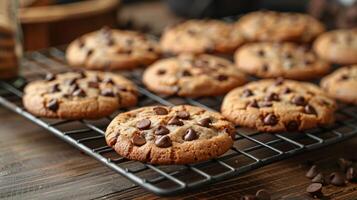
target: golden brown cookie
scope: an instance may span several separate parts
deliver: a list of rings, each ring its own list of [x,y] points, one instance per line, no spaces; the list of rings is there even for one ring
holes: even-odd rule
[[[260,131],[274,132],[287,131],[300,131],[311,128],[332,123],[334,120],[334,112],[337,106],[334,100],[330,98],[320,89],[316,86],[310,83],[279,79],[275,80],[271,79],[266,79],[247,84],[241,87],[236,88],[226,95],[221,108],[222,114],[237,125],[256,129]]]
[[[114,148],[118,154],[126,158],[154,164],[183,164],[194,163],[208,160],[219,156],[229,150],[233,143],[232,139],[235,133],[234,125],[227,121],[218,113],[205,110],[201,108],[187,105],[182,105],[171,107],[159,106],[145,107],[119,114],[110,124],[107,129],[105,135],[108,145]]]
[[[88,71],[84,72],[70,72],[56,75],[48,74],[44,80],[35,81],[28,84],[24,91],[23,104],[28,111],[37,116],[53,118],[74,119],[95,119],[110,115],[119,108],[132,106],[136,104],[137,100],[137,91],[135,86],[132,82],[117,74],[99,72]]]

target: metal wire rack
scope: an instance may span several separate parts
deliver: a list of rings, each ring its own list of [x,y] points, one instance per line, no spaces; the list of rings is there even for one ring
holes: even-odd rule
[[[55,135],[96,159],[103,164],[118,173],[126,177],[138,185],[158,195],[172,195],[190,190],[208,184],[239,175],[243,173],[302,152],[311,150],[341,141],[357,134],[357,106],[341,104],[337,114],[337,122],[329,127],[317,128],[303,132],[272,134],[237,127],[234,145],[228,152],[216,159],[201,163],[188,165],[161,166],[132,161],[119,156],[105,143],[104,134],[105,129],[113,117],[126,110],[119,110],[111,116],[97,120],[65,120],[38,118],[27,112],[22,105],[21,99],[23,94],[22,89],[27,82],[36,79],[43,78],[47,72],[57,73],[70,70],[66,64],[62,48],[51,48],[42,51],[27,53],[22,62],[22,76],[15,80],[9,81],[0,81],[0,104],[46,129]],[[148,91],[142,86],[141,77],[142,69],[130,72],[122,72],[126,76],[138,84],[140,94],[138,107],[156,104],[170,105],[185,104],[190,104],[218,111],[223,97],[199,98],[195,99],[189,98],[181,98],[173,96],[159,96]]]

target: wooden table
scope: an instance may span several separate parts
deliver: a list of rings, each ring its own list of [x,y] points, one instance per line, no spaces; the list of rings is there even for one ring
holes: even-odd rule
[[[0,143],[0,199],[111,199],[158,199],[158,197],[133,184],[125,178],[105,167],[96,161],[37,126],[0,106],[0,132],[1,136]],[[356,137],[348,141],[312,152],[299,155],[289,159],[274,163],[238,177],[207,186],[202,189],[171,198],[204,199],[236,199],[243,194],[253,194],[260,189],[266,189],[272,193],[274,199],[284,198],[289,199],[309,199],[304,191],[310,180],[303,176],[308,168],[306,160],[316,160],[319,165],[323,166],[324,170],[331,172],[337,169],[336,159],[340,157],[346,157],[356,152],[357,140]],[[345,187],[330,186],[324,187],[323,192],[332,199],[350,200],[357,199],[357,184],[349,184]]]

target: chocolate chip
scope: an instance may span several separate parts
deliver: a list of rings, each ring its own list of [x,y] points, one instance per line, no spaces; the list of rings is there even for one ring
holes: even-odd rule
[[[266,101],[279,101],[279,95],[273,92],[269,94],[263,99]]]
[[[184,70],[182,73],[182,76],[192,76],[192,75],[188,70]]]
[[[273,114],[268,114],[266,117],[265,116],[263,121],[265,125],[268,125],[273,126],[277,124],[278,122],[278,121],[277,117]]]
[[[292,121],[288,122],[288,124],[286,125],[286,129],[289,131],[294,131],[298,130],[299,126],[298,122],[296,121]]]
[[[341,170],[344,172],[351,166],[352,166],[352,162],[348,160],[343,158],[339,158],[338,160],[338,164]]]
[[[348,75],[344,74],[342,76],[341,74],[340,80],[346,80],[350,77]]]
[[[155,107],[153,108],[154,112],[158,115],[167,115],[168,113],[167,109],[163,107],[157,106],[159,107]]]
[[[267,70],[268,72],[269,66],[268,64],[267,64],[263,64],[262,67],[262,71],[266,72]]]
[[[345,180],[346,182],[344,175],[338,172],[333,172],[332,174],[331,172],[330,179],[330,183],[336,186],[341,186],[345,185]]]
[[[86,78],[86,76],[85,72],[81,71],[79,71],[78,74],[79,74],[79,78]]]
[[[162,69],[159,69],[157,72],[158,75],[162,75],[166,73],[166,70]]]
[[[73,96],[84,97],[86,96],[86,94],[83,89],[78,89],[73,92]]]
[[[258,200],[258,198],[256,196],[252,195],[245,195],[241,197],[240,200]]]
[[[174,117],[168,121],[168,125],[172,125],[183,126],[184,124],[179,118],[175,116],[176,117]]]
[[[194,140],[198,138],[198,136],[195,130],[194,130],[190,128],[188,129],[186,130],[188,131],[186,131],[183,139],[186,141],[190,141]]]
[[[55,93],[60,91],[59,84],[55,84],[51,86],[53,87],[50,88],[50,93]]]
[[[153,52],[154,50],[154,48],[152,47],[148,47],[146,50],[149,52]]]
[[[189,119],[190,115],[190,113],[186,111],[180,111],[177,113],[177,117],[179,117],[181,119],[186,119],[184,120]]]
[[[162,148],[166,148],[172,146],[172,142],[169,136],[167,135],[163,135],[165,136],[158,137],[155,141],[155,145],[158,147]]]
[[[69,85],[73,85],[76,84],[77,78],[70,78],[72,79],[67,79],[65,82],[65,84]]]
[[[88,49],[86,55],[88,57],[93,53],[93,49]]]
[[[315,198],[322,196],[322,184],[320,183],[314,183],[310,184],[306,189],[307,194],[308,193]]]
[[[257,101],[255,99],[251,101],[250,101],[247,106],[250,107],[259,108]]]
[[[306,101],[304,97],[302,96],[295,96],[291,101],[292,103],[298,106],[302,106],[306,105]]]
[[[148,119],[143,119],[141,120],[136,123],[136,127],[141,130],[145,130],[150,128],[151,124],[151,121]]]
[[[111,46],[113,46],[115,44],[115,40],[114,39],[110,37],[111,38],[107,38],[106,41],[106,45]]]
[[[312,165],[310,169],[309,169],[305,175],[306,177],[311,179],[315,177],[318,173],[317,166],[316,165]]]
[[[271,196],[269,192],[266,191],[268,190],[261,189],[256,192],[256,197],[260,200],[270,200],[271,198]]]
[[[75,91],[79,89],[79,87],[77,83],[76,83],[72,85],[71,85],[68,91],[70,94],[74,93]]]
[[[355,168],[351,167],[350,166],[347,170],[346,175],[347,180],[351,182],[356,182],[357,180],[357,172]]]
[[[110,97],[114,97],[115,95],[112,89],[106,88],[102,90],[101,93],[102,96]]]
[[[168,130],[165,126],[161,126],[161,125],[153,132],[157,135],[166,135],[170,133],[169,128]]]
[[[287,52],[284,57],[287,59],[291,59],[292,58],[292,54]]]
[[[146,144],[146,139],[142,136],[138,134],[135,134],[132,139],[133,140],[131,140],[133,144],[137,146],[141,146],[145,144]]]
[[[280,77],[278,77],[275,81],[274,85],[278,86],[279,85],[283,84],[284,80],[284,78]]]
[[[198,121],[198,125],[205,127],[209,127],[211,123],[212,122],[210,118],[204,118]]]
[[[55,112],[57,111],[59,107],[59,103],[57,99],[52,99],[48,102],[47,107],[47,108],[54,112]]]
[[[221,81],[225,81],[228,80],[228,76],[224,75],[220,74],[222,75],[218,75],[217,80]]]
[[[103,83],[110,84],[114,84],[114,81],[111,79],[113,78],[107,77],[103,79]]]
[[[242,93],[242,97],[248,97],[254,95],[254,93],[249,89],[244,89]]]
[[[261,101],[263,102],[259,102],[259,107],[270,107],[274,104],[272,102],[268,101]]]
[[[305,65],[309,65],[313,64],[313,60],[309,59],[305,59],[304,62]]]
[[[94,76],[91,80],[91,81],[96,82],[101,82],[102,81],[100,77],[98,76]]]
[[[45,77],[45,80],[48,81],[52,81],[56,79],[56,76],[55,75],[51,73],[47,73]]]
[[[98,82],[90,81],[88,83],[88,87],[93,88],[99,88],[99,83]]]
[[[312,114],[316,115],[317,114],[315,108],[314,107],[310,105],[306,105],[304,108],[306,114]]]
[[[258,50],[257,54],[259,55],[257,56],[264,57],[265,55],[265,51],[261,49],[259,50]]]
[[[283,94],[287,94],[291,92],[291,89],[287,87],[288,88],[284,88],[282,91]]]
[[[85,41],[81,38],[78,39],[78,44],[79,48],[83,48],[85,45]]]
[[[326,182],[325,178],[322,173],[318,173],[311,181],[313,183],[321,183],[322,185],[326,185],[327,184],[327,180]]]

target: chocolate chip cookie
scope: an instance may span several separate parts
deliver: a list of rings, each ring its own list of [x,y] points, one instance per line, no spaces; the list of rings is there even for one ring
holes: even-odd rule
[[[185,22],[169,28],[165,30],[161,39],[160,44],[163,51],[174,54],[183,53],[229,53],[233,52],[236,48],[242,44],[244,40],[238,30],[234,29],[233,25],[221,21],[215,20],[190,20]]]
[[[352,65],[354,66],[343,67],[337,70],[331,74],[325,77],[321,82],[321,86],[330,96],[343,102],[357,104],[357,65]]]
[[[66,58],[70,65],[77,67],[83,67],[88,69],[107,70],[129,69],[141,66],[145,66],[150,64],[159,58],[159,49],[156,41],[148,36],[135,32],[129,31],[117,30],[106,28],[102,28],[101,30],[84,35],[72,42],[68,47],[66,53]]]
[[[70,72],[56,75],[52,74],[48,74],[44,80],[35,81],[28,84],[25,89],[25,93],[23,99],[23,104],[28,111],[37,116],[53,118],[74,119],[92,119],[104,117],[109,115],[119,108],[132,106],[136,104],[137,100],[137,91],[135,85],[125,78],[117,74],[88,71],[84,72]]]
[[[317,20],[310,16],[305,14],[291,13],[268,11],[256,11],[258,12],[253,12],[241,17],[237,23],[236,27],[243,35],[248,41],[285,41],[304,42],[302,43],[310,42],[318,35],[322,33],[325,29],[323,25]]]
[[[245,75],[238,70],[231,62],[225,59],[218,57],[204,54],[200,55],[186,54],[182,54],[176,57],[160,60],[152,65],[144,71],[143,80],[144,84],[152,91],[159,94],[195,97],[206,96],[212,96],[224,94],[230,90],[245,83],[246,79]]]
[[[107,129],[105,135],[107,144],[115,149],[117,153],[126,158],[154,164],[185,164],[199,162],[211,159],[219,156],[229,150],[233,143],[232,139],[235,133],[234,125],[227,121],[218,113],[205,110],[201,108],[187,105],[182,105],[171,107],[159,106],[145,107],[119,114],[110,124]]]
[[[287,131],[300,131],[306,129],[313,128],[317,126],[331,124],[334,120],[334,112],[336,109],[336,104],[334,100],[330,98],[320,89],[316,86],[310,83],[279,79],[267,79],[253,82],[237,88],[228,93],[224,99],[221,109],[223,115],[236,124],[241,126],[254,128],[260,131],[274,132]]]
[[[321,58],[333,63],[349,65],[350,64],[357,64],[357,28],[348,30],[344,29],[331,31],[323,34],[317,38],[315,42],[313,47],[315,51]]]
[[[237,67],[241,70],[250,74],[263,78],[269,78],[282,77],[299,80],[305,80],[317,78],[327,73],[330,69],[330,64],[319,58],[311,51],[310,51],[305,47],[297,45],[293,43],[286,42],[282,43],[264,42],[260,43],[253,43],[247,44],[238,49],[235,55],[235,62]]]

